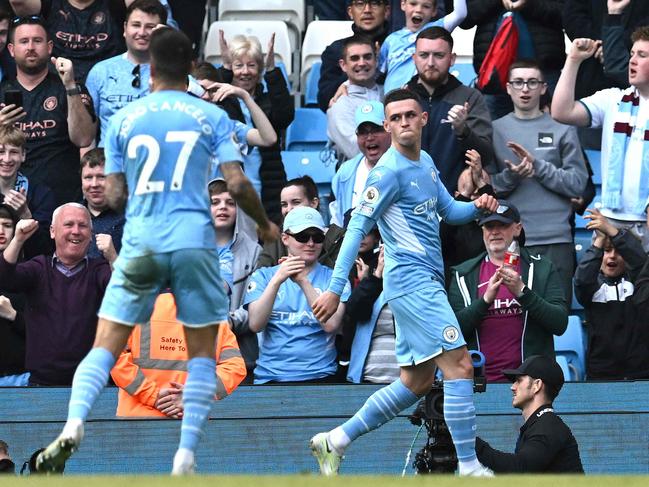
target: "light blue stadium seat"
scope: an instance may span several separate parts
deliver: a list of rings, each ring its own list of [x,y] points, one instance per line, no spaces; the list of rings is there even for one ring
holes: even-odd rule
[[[565,358],[571,373],[572,380],[579,381],[584,380],[586,367],[585,362],[586,351],[585,349],[584,334],[581,320],[578,316],[570,315],[567,329],[563,335],[559,336],[554,336],[555,353],[560,356]]]
[[[592,239],[592,231],[584,228],[576,228],[574,240],[577,262],[579,262],[583,256],[586,250],[590,247]]]
[[[286,130],[286,151],[319,151],[324,149],[327,144],[327,121],[326,116],[319,108],[297,108],[295,111],[295,118]]]
[[[281,155],[287,177],[288,180],[306,175],[310,176],[317,184],[330,184],[335,172],[337,160],[333,151],[327,150],[321,151],[282,151]]]
[[[561,355],[557,355],[556,357],[556,361],[559,365],[560,366],[564,376],[564,380],[567,381],[572,381],[575,379],[573,379],[571,374],[571,370],[567,361],[566,357]]]
[[[473,86],[474,82],[477,77],[472,62],[457,62],[452,66],[450,68],[450,73],[454,76],[463,84],[467,86]]]
[[[601,151],[597,150],[585,150],[587,156],[591,167],[593,171],[593,175],[592,177],[594,184],[601,187],[602,181],[601,158]]]
[[[573,285],[572,300],[570,308],[570,314],[572,315],[576,315],[580,316],[583,315],[584,308],[583,307],[579,302],[576,297],[574,290],[574,278],[573,281]]]
[[[304,97],[304,106],[309,107],[317,107],[318,101],[317,102],[318,86],[320,75],[321,68],[322,62],[315,62],[312,66],[307,76]]]
[[[327,225],[330,219],[329,209],[329,203],[332,198],[331,182],[336,170],[337,160],[333,151],[325,149],[320,151],[282,151],[281,155],[286,174],[288,180],[306,175],[311,177],[317,185],[320,202],[320,211]]]

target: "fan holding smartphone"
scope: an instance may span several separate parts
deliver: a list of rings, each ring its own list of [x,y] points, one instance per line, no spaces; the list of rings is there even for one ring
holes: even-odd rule
[[[7,125],[12,124],[22,119],[27,115],[23,108],[23,98],[21,90],[7,90],[4,94],[0,111],[0,125]]]

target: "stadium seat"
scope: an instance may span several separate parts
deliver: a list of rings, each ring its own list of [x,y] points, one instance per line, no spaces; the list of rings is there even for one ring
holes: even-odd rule
[[[585,150],[587,156],[591,167],[593,172],[592,180],[595,185],[601,186],[602,182],[601,161],[601,151],[597,150]]]
[[[456,62],[450,69],[450,73],[457,78],[463,84],[467,86],[473,86],[474,82],[477,77],[472,62],[461,62],[463,63]]]
[[[300,49],[301,41],[301,34],[305,28],[305,4],[304,0],[265,0],[258,2],[243,2],[240,0],[219,0],[219,18],[221,21],[230,20],[242,20],[246,21],[257,20],[275,20],[285,22],[289,27],[291,46],[291,52],[296,52]]]
[[[300,89],[304,91],[310,71],[315,63],[321,62],[321,54],[327,46],[336,40],[353,35],[352,27],[353,21],[312,21],[308,26],[305,34],[301,52],[301,60]]]
[[[317,105],[318,84],[320,77],[321,62],[318,61],[312,65],[310,70],[308,72],[306,80],[306,84],[302,88],[304,95],[304,107],[316,107]]]
[[[583,306],[579,302],[576,297],[574,290],[574,277],[573,279],[573,285],[572,300],[570,308],[570,314],[572,315],[576,315],[582,317],[584,310]]]
[[[287,27],[285,23],[277,20],[252,20],[248,21],[217,21],[212,23],[209,28],[207,38],[204,49],[204,56],[206,61],[216,64],[222,63],[222,54],[220,50],[219,37],[219,29],[223,30],[227,42],[236,35],[254,36],[259,39],[264,55],[269,41],[273,33],[275,33],[275,41],[274,46],[275,60],[283,63],[287,74],[290,76],[293,71],[293,57]]]
[[[577,262],[579,262],[583,256],[586,250],[590,247],[592,239],[592,231],[584,228],[577,228],[575,232],[575,237],[574,237],[576,256]]]
[[[596,193],[593,201],[589,204],[589,208],[594,208],[599,209],[602,207],[601,198],[601,194],[602,190],[601,186],[596,186]],[[585,229],[587,224],[589,220],[584,219],[582,215],[575,214],[575,227],[578,229]],[[585,215],[589,214],[585,212]]]
[[[564,380],[567,381],[573,381],[571,370],[567,361],[566,357],[561,355],[557,355],[556,357],[556,361],[559,365],[560,366],[564,376]]]
[[[451,33],[454,42],[453,51],[456,56],[456,64],[473,64],[473,43],[476,27],[474,27],[468,30],[457,28]]]
[[[337,162],[334,152],[326,149],[322,151],[282,151],[281,155],[287,177],[288,180],[306,175],[310,176],[316,184],[330,184],[334,175]]]
[[[334,151],[325,148],[320,151],[282,151],[281,155],[287,177],[288,180],[306,175],[310,176],[317,185],[320,202],[320,211],[326,224],[330,222],[329,203],[332,198],[331,182],[335,172],[337,161]]]
[[[286,151],[319,151],[325,148],[328,142],[327,133],[327,121],[326,116],[319,108],[296,108],[294,120],[287,129],[286,134]]]
[[[554,336],[555,353],[559,356],[565,357],[571,372],[572,380],[580,381],[585,379],[585,358],[586,354],[584,336],[581,319],[578,316],[570,315],[568,326],[564,334],[560,336]]]

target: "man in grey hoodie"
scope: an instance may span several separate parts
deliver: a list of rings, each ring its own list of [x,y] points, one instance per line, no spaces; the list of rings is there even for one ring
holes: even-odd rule
[[[551,260],[560,275],[568,303],[571,302],[572,284],[575,258],[572,231],[570,222],[573,212],[570,199],[580,196],[586,185],[588,175],[582,151],[575,128],[558,123],[541,109],[540,100],[548,86],[537,63],[533,61],[517,61],[510,66],[507,91],[513,102],[514,111],[493,122],[493,139],[496,165],[490,166],[492,185],[499,197],[506,198],[518,208],[526,231],[527,249],[533,255],[539,254]]]
[[[239,223],[240,215],[236,203],[229,193],[225,180],[219,178],[211,181],[208,185],[212,216],[216,230],[221,277],[223,278],[230,301],[229,323],[238,341],[241,353],[244,359],[248,374],[242,383],[252,383],[252,372],[255,368],[258,351],[257,335],[248,328],[248,312],[241,306],[248,279],[256,267],[257,260],[261,250],[261,246],[243,231],[239,232]]]

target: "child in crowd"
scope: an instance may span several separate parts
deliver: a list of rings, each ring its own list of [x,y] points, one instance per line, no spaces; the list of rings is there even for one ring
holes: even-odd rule
[[[467,14],[466,0],[454,0],[454,11],[435,21],[430,20],[435,16],[437,7],[437,0],[401,0],[401,9],[405,12],[406,27],[394,32],[387,37],[381,47],[379,58],[379,70],[385,74],[384,91],[386,93],[394,89],[402,87],[416,74],[415,64],[413,58],[417,34],[428,27],[439,26],[451,32],[464,20]]]

